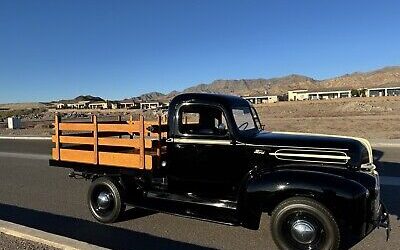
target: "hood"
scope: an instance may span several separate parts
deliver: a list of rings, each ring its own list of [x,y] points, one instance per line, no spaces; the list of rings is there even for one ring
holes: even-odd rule
[[[263,131],[244,138],[242,143],[255,146],[261,146],[268,149],[269,155],[274,156],[280,160],[303,162],[325,163],[329,164],[350,165],[356,167],[373,162],[372,149],[371,145],[366,139],[353,137],[331,135],[283,132],[269,132]]]

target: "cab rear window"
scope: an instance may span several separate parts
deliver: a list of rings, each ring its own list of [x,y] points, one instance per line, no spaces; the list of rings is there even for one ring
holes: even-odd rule
[[[225,117],[221,109],[217,107],[208,105],[194,104],[189,105],[185,105],[180,108],[179,115],[179,131],[181,134],[196,135],[223,135],[227,134],[227,125]]]

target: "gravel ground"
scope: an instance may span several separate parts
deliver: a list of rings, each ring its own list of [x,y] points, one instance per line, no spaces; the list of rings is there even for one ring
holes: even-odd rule
[[[32,249],[37,250],[53,250],[58,249],[46,245],[26,240],[16,237],[2,233],[0,233],[0,250],[11,250],[9,249],[16,250],[28,250]]]

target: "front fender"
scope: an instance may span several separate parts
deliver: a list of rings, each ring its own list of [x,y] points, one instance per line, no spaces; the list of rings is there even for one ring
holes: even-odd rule
[[[255,223],[254,215],[259,215],[263,212],[271,213],[276,206],[285,199],[296,196],[303,196],[315,199],[325,205],[333,214],[337,218],[349,223],[352,227],[360,229],[365,223],[367,198],[369,194],[368,190],[358,182],[333,174],[323,172],[286,169],[269,172],[264,172],[250,175],[243,188],[242,196],[239,201],[239,210],[244,222],[244,226],[255,228],[251,223]],[[249,214],[252,215],[252,219],[247,218]]]

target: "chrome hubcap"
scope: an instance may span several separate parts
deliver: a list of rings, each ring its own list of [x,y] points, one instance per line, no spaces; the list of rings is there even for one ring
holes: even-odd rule
[[[298,242],[302,244],[309,244],[313,242],[315,240],[316,236],[316,231],[315,226],[311,223],[307,221],[303,220],[297,220],[292,224],[290,229],[291,233],[291,236]]]
[[[109,193],[105,192],[100,192],[97,198],[97,203],[99,208],[102,209],[106,209],[110,206],[112,198],[111,197]]]

